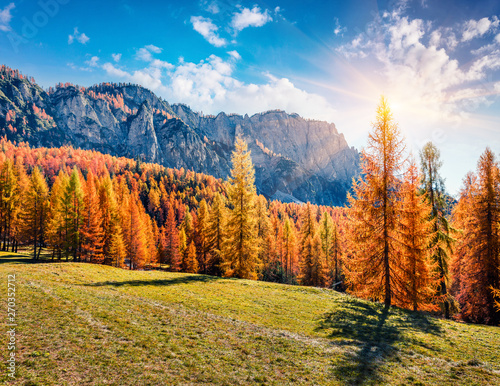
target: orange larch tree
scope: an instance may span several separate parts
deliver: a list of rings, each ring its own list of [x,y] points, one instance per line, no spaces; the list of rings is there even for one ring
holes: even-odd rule
[[[82,231],[82,257],[87,261],[95,263],[103,263],[104,261],[103,249],[104,241],[104,235],[102,214],[100,210],[98,190],[96,184],[97,179],[91,171],[87,174],[87,180],[84,187],[84,207]]]
[[[179,232],[176,226],[173,208],[170,208],[167,216],[167,220],[165,226],[162,230],[161,234],[161,238],[163,255],[161,258],[161,264],[168,264],[171,271],[179,271],[181,268],[181,257],[179,251]]]
[[[351,247],[348,269],[346,273],[350,291],[359,296],[383,301],[387,308],[393,304],[401,304],[404,296],[404,272],[397,242],[397,230],[399,218],[399,203],[401,199],[399,174],[403,166],[405,146],[386,100],[383,96],[377,109],[377,118],[369,135],[368,147],[362,151],[361,160],[362,177],[353,185],[354,195],[348,195],[350,207],[349,211]]]
[[[401,306],[415,310],[435,310],[434,298],[439,281],[434,271],[431,256],[432,251],[429,247],[431,241],[434,236],[433,231],[434,221],[429,218],[431,207],[426,198],[425,194],[420,194],[419,190],[421,179],[416,163],[412,160],[402,186],[401,213],[399,224],[399,236],[400,252],[403,259],[404,271],[405,294]]]
[[[206,202],[203,198],[200,203],[198,208],[198,212],[196,224],[195,229],[195,235],[194,239],[196,248],[198,262],[198,266],[200,270],[200,273],[207,274],[208,272],[210,261],[209,249],[208,232],[209,210]]]
[[[300,242],[299,249],[301,262],[300,281],[302,285],[319,286],[324,286],[326,282],[326,268],[324,259],[321,250],[321,243],[319,233],[317,229],[316,216],[311,204],[307,203],[301,216]]]
[[[480,157],[477,169],[477,178],[474,185],[469,186],[467,190],[462,192],[465,200],[457,205],[454,213],[463,220],[457,225],[462,227],[462,231],[457,252],[459,253],[460,275],[458,293],[457,298],[460,304],[462,317],[468,321],[485,323],[497,325],[500,321],[500,310],[495,307],[494,289],[500,287],[500,176],[498,164],[492,151],[488,148]]]
[[[194,241],[193,242],[192,240],[184,254],[182,262],[182,268],[184,272],[191,273],[197,273],[199,269],[197,257],[196,248]]]
[[[297,246],[297,241],[295,225],[287,215],[284,221],[282,236],[282,252],[283,254],[285,282],[288,283],[294,283],[298,269]]]
[[[227,185],[229,207],[226,225],[227,229],[226,237],[223,244],[223,269],[226,276],[257,280],[257,273],[261,264],[258,255],[259,250],[257,230],[255,173],[248,146],[241,138],[237,138],[232,156],[232,163],[231,176]]]
[[[208,273],[213,275],[220,276],[223,274],[222,269],[222,247],[225,236],[225,228],[226,208],[222,196],[218,192],[214,198],[210,212],[206,230],[207,234],[208,247],[210,258],[208,266]]]
[[[31,175],[30,181],[23,205],[23,211],[24,233],[29,244],[33,244],[33,258],[38,260],[44,243],[48,211],[48,203],[49,191],[47,183],[43,174],[39,168],[35,168]]]
[[[136,191],[132,191],[130,197],[128,198],[127,219],[123,229],[124,229],[127,251],[127,256],[129,260],[129,268],[134,269],[142,268],[146,263],[148,256],[148,244],[146,229],[146,225],[141,214],[142,205],[139,200]]]

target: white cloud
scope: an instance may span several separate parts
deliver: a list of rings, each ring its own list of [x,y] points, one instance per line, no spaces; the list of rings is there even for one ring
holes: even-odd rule
[[[218,32],[218,27],[213,23],[211,19],[200,16],[192,16],[190,20],[193,26],[194,30],[202,35],[208,42],[216,47],[221,47],[226,45],[227,41],[223,38],[219,37]]]
[[[162,52],[162,48],[160,48],[154,45],[150,44],[148,45],[146,45],[145,48],[149,51],[153,53],[160,53]]]
[[[471,20],[467,21],[464,25],[464,29],[462,35],[462,41],[468,41],[474,38],[482,36],[487,33],[491,29],[496,29],[499,24],[499,20],[496,16],[492,16],[492,20],[486,17],[481,19],[477,21],[475,20]]]
[[[136,54],[136,58],[147,62],[153,61],[153,57],[152,54],[155,53],[161,53],[162,49],[158,47],[151,44],[150,45],[146,45],[146,46],[137,50]]]
[[[340,25],[339,19],[335,17],[334,20],[335,23],[334,34],[337,35],[343,36],[343,33],[347,31],[347,28]]]
[[[148,62],[152,60],[152,53],[144,47],[137,50],[136,54],[136,58],[144,61]]]
[[[68,37],[68,44],[72,44],[75,40],[80,43],[82,44],[86,44],[90,39],[85,33],[79,33],[77,26],[76,28],[75,26],[73,34],[70,34]]]
[[[234,59],[239,55],[235,50],[228,53],[231,59],[226,61],[219,57],[214,55],[198,63],[186,62],[182,60],[175,66],[167,68],[160,68],[151,66],[131,73],[115,67],[112,63],[105,63],[102,68],[111,76],[123,79],[133,83],[138,83],[158,93],[171,102],[180,102],[185,103],[197,110],[201,110],[207,113],[216,114],[221,111],[238,113],[243,114],[247,113],[251,114],[276,108],[297,113],[305,117],[333,121],[336,113],[333,107],[321,96],[304,91],[296,87],[288,78],[277,78],[269,74],[266,75],[267,81],[262,84],[247,84],[236,79],[233,75],[236,63]]]
[[[254,6],[251,10],[248,8],[243,8],[238,12],[234,13],[233,17],[231,21],[231,27],[236,31],[240,31],[248,27],[260,27],[273,20],[271,16],[268,14],[268,10],[262,11],[258,6]]]
[[[124,70],[120,69],[116,67],[111,63],[107,62],[101,67],[106,71],[108,75],[119,78],[123,79],[129,82],[139,84],[151,90],[156,91],[160,91],[164,88],[162,88],[160,69],[152,67],[132,72],[128,72]]]
[[[11,3],[1,10],[0,11],[0,30],[6,32],[11,30],[10,24],[11,18],[12,20],[11,10],[15,8],[15,3]]]
[[[136,55],[136,59],[148,62],[150,63],[150,67],[155,68],[162,69],[160,68],[168,69],[172,68],[173,65],[165,61],[158,59],[153,58],[153,53],[161,53],[163,49],[153,45],[146,45],[146,46],[137,50]]]
[[[120,53],[116,54],[113,54],[111,55],[112,57],[115,62],[119,62],[121,60],[122,54]]]
[[[216,1],[212,1],[208,3],[207,2],[205,7],[206,11],[207,11],[213,14],[218,14],[220,11],[220,9]]]
[[[91,67],[97,67],[98,65],[99,57],[95,56],[92,56],[90,60],[89,60],[84,63]]]
[[[237,60],[241,60],[241,55],[235,50],[231,51],[228,52],[228,53],[233,59]]]
[[[500,40],[496,17],[479,19],[473,23],[467,20],[440,28],[433,22],[408,16],[400,6],[396,11],[388,12],[381,17],[377,15],[371,23],[348,43],[338,47],[338,51],[350,60],[339,60],[335,69],[336,82],[334,86],[324,85],[326,90],[331,90],[331,97],[336,103],[337,113],[335,123],[345,134],[349,143],[359,147],[366,145],[366,134],[370,127],[367,117],[373,117],[380,94],[387,96],[396,120],[399,124],[410,150],[417,151],[428,141],[435,143],[441,150],[444,159],[443,174],[447,176],[447,187],[453,194],[458,191],[464,171],[474,168],[477,158],[486,145],[499,148],[497,107],[500,100],[500,83],[498,77],[500,66]]]
[[[465,42],[473,39],[477,37],[482,36],[490,30],[498,27],[499,19],[494,15],[491,21],[487,16],[479,20],[470,20],[464,24],[464,29],[462,35],[462,41]]]
[[[123,70],[117,68],[112,64],[108,62],[103,65],[103,68],[107,73],[108,74],[115,77],[125,78],[129,78],[130,74]]]
[[[393,12],[370,25],[366,32],[361,33],[349,43],[342,46],[337,49],[349,59],[361,59],[371,62],[375,69],[374,75],[380,78],[379,93],[385,92],[396,97],[415,113],[417,109],[419,114],[425,111],[426,117],[433,117],[437,120],[454,119],[464,111],[463,105],[468,103],[475,106],[488,105],[487,98],[479,98],[476,83],[484,83],[489,73],[500,68],[500,52],[491,45],[483,46],[480,51],[482,55],[463,65],[457,57],[451,57],[453,51],[461,49],[460,43],[456,38],[456,32],[461,33],[463,26],[458,26],[459,32],[449,28],[432,29],[432,24],[420,19],[412,19],[397,12]],[[494,16],[492,20],[485,18],[473,23],[468,22],[467,32],[462,35],[462,41],[484,34],[499,22]]]
[[[453,29],[449,27],[440,27],[436,29],[431,31],[430,32],[429,45],[431,46],[447,48],[447,49],[452,50],[457,46],[459,42]]]

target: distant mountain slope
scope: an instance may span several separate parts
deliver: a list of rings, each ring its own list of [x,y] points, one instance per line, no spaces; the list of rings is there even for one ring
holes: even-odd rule
[[[171,105],[143,87],[129,84],[103,84],[85,88],[67,84],[60,84],[46,92],[33,81],[6,67],[0,67],[0,135],[16,141],[25,141],[35,146],[59,146],[67,144],[87,149],[93,149],[119,156],[139,157],[148,162],[156,162],[169,167],[186,168],[224,178],[229,174],[231,154],[236,136],[241,135],[249,144],[256,170],[256,182],[258,190],[267,197],[290,201],[310,201],[317,204],[336,205],[343,204],[353,176],[357,175],[359,168],[359,154],[354,148],[350,148],[344,138],[331,123],[304,119],[297,115],[275,110],[251,116],[229,115],[222,113],[216,116],[205,116],[191,110],[188,106],[177,104]]]

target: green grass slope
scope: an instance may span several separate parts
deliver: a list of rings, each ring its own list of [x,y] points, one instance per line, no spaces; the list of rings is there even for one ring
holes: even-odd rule
[[[295,384],[314,385],[379,384],[500,385],[500,328],[465,324],[431,318],[422,314],[395,309],[385,310],[383,306],[326,290],[243,280],[223,279],[201,275],[129,271],[105,266],[71,263],[30,264],[20,255],[0,254],[0,276],[5,300],[7,289],[7,274],[16,274],[17,304],[17,339],[18,371],[16,381],[9,383],[6,370],[7,334],[1,333],[0,344],[3,355],[0,382],[19,385],[167,385],[214,384],[218,385],[255,384],[282,385]],[[7,313],[4,299],[4,319]]]

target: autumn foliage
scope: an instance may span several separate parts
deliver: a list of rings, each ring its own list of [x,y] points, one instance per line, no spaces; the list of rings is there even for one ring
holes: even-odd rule
[[[392,306],[439,312],[446,317],[457,316],[469,321],[496,324],[500,321],[500,173],[493,152],[486,150],[479,161],[477,172],[468,174],[452,215],[440,173],[439,151],[429,142],[421,152],[421,167],[406,153],[405,144],[386,100],[382,97],[368,143],[361,156],[361,175],[354,183],[348,207],[332,207],[270,201],[256,193],[253,164],[246,144],[240,137],[236,142],[230,179],[226,181],[185,169],[174,169],[66,146],[58,148],[34,148],[0,139],[0,250],[28,250],[35,259],[69,260],[111,265],[131,269],[162,269],[332,288]],[[97,99],[104,98],[104,85],[79,90]],[[126,109],[119,94],[106,101],[116,109]],[[34,113],[41,119],[48,119],[44,110],[33,105]],[[7,121],[16,122],[16,112],[7,112]],[[166,112],[156,111],[167,119],[172,119]]]
[[[481,156],[475,174],[470,173],[466,177],[459,202],[455,208],[453,215],[455,226],[461,230],[452,266],[452,270],[454,274],[454,289],[461,307],[461,313],[464,319],[474,322],[482,322],[496,324],[500,323],[500,309],[495,306],[495,298],[500,287],[500,180],[498,164],[492,151],[488,148]]]
[[[404,143],[386,100],[382,98],[377,110],[377,118],[369,135],[368,146],[362,153],[362,177],[353,185],[354,195],[348,197],[350,205],[349,218],[351,222],[351,258],[349,259],[348,280],[352,292],[359,296],[384,301],[385,305],[402,305],[406,302],[405,291],[405,266],[399,242],[399,229],[401,216],[402,182],[397,176],[402,170],[404,159]]]

